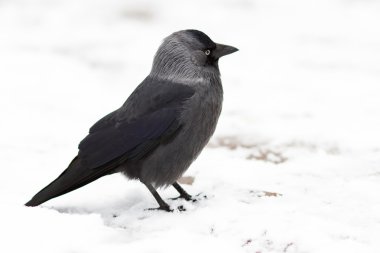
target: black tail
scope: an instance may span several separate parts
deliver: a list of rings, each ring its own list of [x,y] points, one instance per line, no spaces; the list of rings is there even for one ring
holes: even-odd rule
[[[94,169],[90,169],[83,166],[79,158],[76,157],[71,163],[65,171],[56,179],[44,188],[39,192],[29,201],[24,205],[29,206],[37,206],[53,198],[60,196],[69,192],[77,189],[89,183],[94,181],[103,176],[109,174],[107,172],[109,168],[108,166],[101,167]]]

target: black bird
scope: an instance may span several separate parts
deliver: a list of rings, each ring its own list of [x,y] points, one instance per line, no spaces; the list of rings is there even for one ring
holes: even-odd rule
[[[222,108],[223,92],[218,63],[220,57],[238,51],[234,47],[215,43],[203,32],[196,30],[183,30],[174,33],[164,39],[154,58],[151,72],[129,97],[121,107],[102,118],[91,127],[87,136],[80,142],[78,154],[61,175],[35,195],[25,206],[36,206],[49,200],[79,188],[103,176],[119,172],[131,179],[137,179],[146,185],[157,201],[162,210],[171,211],[169,205],[162,200],[155,188],[165,186],[173,185],[183,199],[191,200],[191,196],[176,182],[198,156],[207,143],[214,132]]]

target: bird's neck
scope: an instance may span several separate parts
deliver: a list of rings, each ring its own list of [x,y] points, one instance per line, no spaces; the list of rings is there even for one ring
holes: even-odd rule
[[[177,83],[190,84],[203,83],[207,83],[213,81],[220,82],[220,76],[219,71],[215,72],[210,72],[202,70],[201,68],[197,69],[193,68],[189,69],[183,68],[176,68],[176,70],[172,69],[174,68],[169,69],[165,67],[153,67],[151,73],[148,75],[154,78],[160,80],[168,81]]]

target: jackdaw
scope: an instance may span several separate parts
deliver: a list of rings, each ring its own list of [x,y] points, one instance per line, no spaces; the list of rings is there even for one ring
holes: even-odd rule
[[[49,200],[79,188],[103,176],[119,172],[131,179],[138,179],[147,187],[157,201],[161,210],[171,211],[169,205],[160,197],[155,188],[164,187],[171,185],[179,192],[181,198],[192,200],[191,196],[176,182],[197,157],[208,142],[214,132],[222,108],[223,92],[218,63],[219,58],[237,51],[235,47],[215,43],[203,32],[196,30],[183,30],[174,33],[164,39],[155,56],[150,74],[144,80],[133,92],[121,107],[102,118],[91,127],[87,136],[80,142],[78,155],[73,159],[66,170],[24,205],[29,206],[37,206]]]

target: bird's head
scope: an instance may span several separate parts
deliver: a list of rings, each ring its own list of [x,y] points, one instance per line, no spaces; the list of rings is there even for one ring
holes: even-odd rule
[[[202,78],[209,75],[220,75],[219,71],[218,62],[220,57],[236,52],[238,49],[234,47],[213,42],[207,35],[200,31],[196,30],[183,30],[174,33],[164,39],[155,56],[151,74],[164,78],[173,79],[183,79]]]

